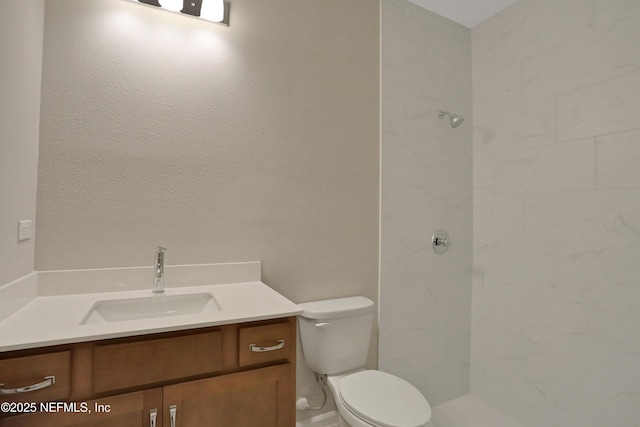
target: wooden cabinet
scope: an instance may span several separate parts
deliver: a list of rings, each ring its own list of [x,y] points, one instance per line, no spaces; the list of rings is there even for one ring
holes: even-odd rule
[[[94,400],[79,402],[72,402],[50,403],[48,412],[41,412],[26,414],[0,419],[0,426],[5,427],[129,427],[151,427],[151,414],[154,408],[161,408],[162,402],[162,389],[153,389]],[[162,427],[160,410],[158,409],[156,420],[161,423],[156,423],[156,427]],[[67,408],[63,407],[64,403],[67,403]]]
[[[292,372],[290,363],[279,365],[169,386],[164,388],[164,418],[170,427],[172,418],[176,420],[175,427],[199,426],[204,427],[288,427],[294,425],[292,409],[293,395],[290,385]]]
[[[122,343],[97,345],[94,350],[93,389],[94,393],[101,393],[174,380],[196,376],[216,373],[222,370],[222,340],[220,331],[209,332]]]
[[[31,402],[36,403],[53,400],[62,400],[70,397],[70,381],[71,351],[61,351],[51,353],[5,359],[0,362],[0,388],[5,390],[5,393],[10,389],[29,388],[33,390],[24,393],[18,392],[11,394],[6,394],[0,393],[0,402]]]
[[[295,348],[291,349],[291,344],[295,344],[295,329],[290,327],[288,323],[282,322],[268,325],[246,326],[239,328],[239,341],[238,348],[239,352],[238,359],[240,367],[269,363],[273,363],[279,360],[287,360],[291,351],[295,352]]]
[[[171,420],[175,419],[177,427],[293,427],[295,423],[295,339],[296,317],[119,339],[0,354],[0,388],[12,390],[42,381],[49,371],[55,372],[56,382],[39,390],[0,396],[0,402],[26,402],[36,405],[37,413],[25,413],[24,407],[13,406],[23,410],[21,414],[0,413],[0,427],[172,427]]]

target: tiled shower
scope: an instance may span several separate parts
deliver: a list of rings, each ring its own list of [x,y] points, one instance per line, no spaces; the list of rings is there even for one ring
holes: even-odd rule
[[[379,368],[408,379],[424,393],[432,406],[459,396],[468,390],[471,300],[472,212],[472,169],[471,64],[470,33],[468,29],[403,0],[384,0],[382,4],[382,177],[380,325]],[[452,251],[438,256],[432,250],[431,237],[438,228],[449,231]],[[463,124],[455,129],[450,126],[448,118],[438,119],[440,108],[465,117]]]
[[[522,0],[469,31],[403,0],[384,0],[382,6],[382,223],[380,367],[414,381],[433,405],[469,393],[529,426],[585,427],[606,426],[621,427],[640,426],[640,70],[640,3],[634,0]],[[431,250],[431,236],[437,228],[448,229],[453,243],[451,254],[437,255]],[[455,130],[436,117],[438,109],[448,109],[466,117],[465,123]]]

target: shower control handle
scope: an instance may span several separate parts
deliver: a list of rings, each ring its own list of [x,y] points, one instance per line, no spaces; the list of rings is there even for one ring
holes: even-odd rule
[[[433,240],[433,245],[438,246],[442,246],[446,247],[448,245],[448,241],[445,239],[438,237],[434,237]]]
[[[434,234],[432,237],[432,247],[435,253],[440,255],[452,250],[451,249],[451,242],[449,234],[445,230],[439,229]]]

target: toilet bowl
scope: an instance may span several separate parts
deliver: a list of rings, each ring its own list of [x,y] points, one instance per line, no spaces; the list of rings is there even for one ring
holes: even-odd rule
[[[303,311],[300,317],[300,332],[305,362],[311,370],[319,374],[327,375],[327,382],[341,417],[341,422],[346,421],[351,427],[432,427],[431,416],[431,407],[420,391],[408,382],[394,375],[376,370],[365,370],[364,365],[367,358],[372,326],[374,305],[372,301],[363,297],[350,297],[299,304]]]
[[[405,380],[390,374],[375,370],[363,370],[347,375],[334,375],[327,378],[328,385],[335,399],[336,406],[340,414],[351,427],[432,427],[431,416],[431,408],[427,401],[417,389]]]

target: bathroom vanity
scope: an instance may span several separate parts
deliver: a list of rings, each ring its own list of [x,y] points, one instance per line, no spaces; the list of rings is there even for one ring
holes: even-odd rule
[[[33,350],[10,352],[0,355],[0,377],[6,386],[21,387],[46,383],[54,376],[56,382],[39,390],[0,396],[1,401],[15,403],[14,408],[20,410],[21,414],[0,419],[0,427],[66,426],[79,424],[83,426],[140,427],[182,426],[289,427],[295,425],[295,317],[125,338],[97,341]],[[42,413],[40,402],[76,402],[76,406],[45,406],[51,413]],[[39,413],[25,414],[31,410],[26,404],[35,404]]]
[[[125,321],[106,321],[87,324],[81,323],[100,301],[123,301],[122,294],[135,297],[148,291],[45,297],[36,299],[0,323],[0,398],[3,408],[0,418],[0,427],[64,427],[69,426],[98,427],[291,427],[295,425],[296,314],[300,311],[297,306],[261,282],[168,289],[169,294],[209,293],[214,296],[219,309],[195,314]],[[44,314],[62,305],[68,308],[64,313],[58,312],[47,322],[40,321],[40,330],[33,330],[34,322],[29,320],[36,313]],[[154,296],[159,302],[164,296]]]

